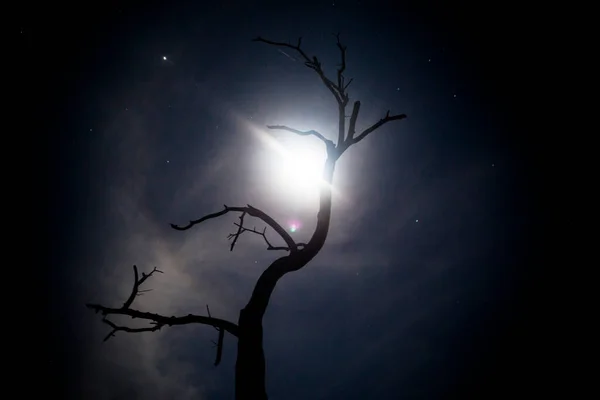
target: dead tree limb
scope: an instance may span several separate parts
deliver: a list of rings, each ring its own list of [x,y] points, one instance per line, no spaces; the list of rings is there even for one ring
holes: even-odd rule
[[[326,147],[329,147],[334,145],[332,141],[326,138],[320,133],[314,130],[305,131],[301,131],[284,125],[267,125],[267,128],[274,130],[283,130],[291,132],[297,134],[301,136],[307,136],[312,135],[318,138],[325,143]]]
[[[304,60],[304,64],[309,68],[315,71],[319,76],[327,88],[333,95],[340,106],[347,104],[348,100],[347,96],[345,96],[344,87],[339,86],[327,77],[323,71],[321,63],[315,55],[311,59],[301,47],[302,40],[301,36],[298,40],[296,46],[289,43],[280,42],[276,42],[259,37],[252,40],[254,41],[261,42],[275,46],[289,48],[295,50]],[[343,52],[343,63],[345,66],[345,49]]]
[[[103,340],[106,341],[115,335],[119,331],[130,333],[153,332],[159,330],[164,326],[185,325],[185,324],[198,323],[215,327],[219,332],[219,339],[217,351],[217,357],[215,365],[219,364],[221,358],[223,341],[224,330],[237,337],[239,334],[239,329],[237,325],[231,322],[210,316],[210,311],[208,317],[204,316],[190,314],[178,317],[174,316],[164,316],[159,314],[141,311],[129,308],[140,293],[139,287],[155,272],[163,273],[155,267],[149,274],[143,273],[140,279],[136,265],[133,265],[135,279],[131,294],[121,308],[112,308],[103,306],[99,304],[86,304],[87,307],[97,312],[101,313],[103,317],[102,322],[110,326],[112,329]],[[118,325],[107,318],[111,315],[122,315],[137,319],[147,320],[151,326],[135,328],[131,327]]]
[[[107,341],[109,338],[115,336],[116,331],[121,331],[131,333],[149,332],[153,332],[161,329],[164,325],[153,321],[149,323],[154,326],[149,327],[139,328],[133,328],[125,326],[119,326],[114,323],[106,318],[102,318],[102,322],[110,326],[112,329],[102,341]]]
[[[179,226],[175,224],[171,224],[171,228],[182,231],[186,230],[207,220],[219,217],[231,212],[240,212],[260,219],[276,231],[286,243],[290,252],[295,252],[298,250],[298,246],[286,230],[271,217],[264,212],[250,205],[243,207],[230,207],[224,204],[224,208],[222,211],[206,215],[196,220],[191,220],[186,226]]]
[[[273,246],[266,236],[266,227],[261,231],[256,230],[256,228],[247,228],[242,225],[243,221],[239,223],[234,223],[234,225],[240,228],[236,233],[229,234],[228,237],[229,240],[233,239],[236,240],[238,236],[245,232],[253,233],[263,237],[264,240],[267,245],[267,250],[284,251],[290,251],[289,247],[283,246]],[[300,248],[307,245],[304,243],[297,243],[297,247]],[[232,244],[231,251],[233,248],[234,242]]]
[[[257,37],[252,41],[262,42],[273,46],[290,48],[296,51],[305,61],[305,65],[316,72],[326,87],[334,96],[338,105],[338,138],[337,145],[332,146],[333,142],[324,137],[322,134],[313,130],[305,131],[301,131],[282,125],[268,125],[268,129],[278,129],[287,131],[306,136],[311,135],[315,136],[321,140],[327,145],[328,151],[328,155],[332,155],[336,159],[340,157],[350,146],[359,142],[365,138],[372,132],[386,123],[392,121],[406,118],[406,114],[390,115],[390,111],[387,112],[386,116],[365,130],[355,137],[356,127],[361,105],[360,101],[355,101],[353,107],[347,131],[346,128],[346,107],[350,98],[347,90],[352,80],[351,78],[346,84],[344,73],[346,69],[346,52],[347,48],[340,40],[340,34],[335,34],[337,47],[340,51],[341,57],[341,62],[337,69],[336,82],[326,76],[323,70],[321,62],[316,56],[309,57],[305,51],[301,48],[302,40],[299,38],[296,45],[289,43],[272,41],[261,37]],[[334,151],[329,151],[331,145]]]
[[[219,333],[218,340],[216,347],[217,345],[216,357],[214,365],[217,366],[219,365],[221,360],[222,354],[223,345],[224,337],[224,332],[223,328],[218,328]]]
[[[134,276],[134,282],[131,294],[130,295],[121,308],[127,309],[132,304],[135,299],[137,295],[141,294],[139,288],[150,276],[156,272],[163,273],[155,267],[149,274],[142,273],[142,278],[139,278],[137,266],[133,264]]]
[[[384,118],[382,118],[377,122],[368,128],[361,132],[359,136],[351,140],[351,144],[355,144],[361,141],[371,133],[380,127],[389,122],[397,120],[402,120],[408,117],[404,114],[394,115],[390,115],[390,111],[388,110]]]

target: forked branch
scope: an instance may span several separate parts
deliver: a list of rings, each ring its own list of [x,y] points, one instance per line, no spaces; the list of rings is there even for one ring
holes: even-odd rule
[[[109,338],[115,336],[116,331],[121,331],[131,333],[149,332],[153,332],[161,329],[164,325],[153,321],[149,323],[154,326],[149,327],[137,328],[132,328],[124,326],[119,326],[114,323],[106,318],[101,321],[110,326],[113,329],[106,336],[102,341],[107,341]]]
[[[345,78],[343,74],[346,68],[346,54],[347,46],[343,45],[340,40],[340,34],[338,33],[334,36],[336,36],[336,44],[340,51],[341,55],[341,63],[337,71],[337,82],[338,82],[337,86],[344,94],[346,90],[352,81],[351,78],[346,85]]]
[[[185,325],[185,324],[198,323],[215,327],[219,332],[219,347],[217,350],[217,359],[214,365],[218,365],[222,354],[223,336],[224,330],[237,337],[238,335],[238,326],[231,322],[210,316],[203,316],[190,314],[178,317],[172,316],[169,317],[154,313],[145,312],[129,308],[136,296],[142,293],[139,289],[140,285],[146,281],[154,272],[163,272],[155,268],[149,274],[143,273],[140,279],[136,265],[133,266],[135,279],[132,291],[129,297],[122,307],[118,308],[112,308],[103,306],[99,304],[86,304],[87,307],[102,314],[103,317],[102,322],[109,325],[112,329],[103,340],[105,341],[114,336],[119,331],[131,333],[152,332],[159,330],[164,326]],[[150,326],[136,328],[118,325],[106,317],[111,315],[121,315],[144,320],[149,321]]]
[[[309,68],[315,71],[327,88],[333,95],[338,103],[343,109],[349,100],[345,90],[349,84],[345,85],[344,82],[343,73],[345,69],[346,51],[346,47],[341,44],[339,40],[339,35],[336,35],[338,40],[337,45],[341,52],[342,62],[337,75],[337,83],[335,83],[326,76],[322,68],[322,64],[316,56],[310,57],[307,55],[301,47],[302,40],[301,36],[298,40],[296,45],[283,42],[277,42],[265,39],[261,37],[257,37],[252,41],[260,42],[279,47],[285,47],[295,50],[304,60],[304,64]]]
[[[356,131],[356,126],[361,104],[358,100],[354,104],[347,131],[345,126],[347,117],[345,110],[349,100],[347,89],[352,81],[352,78],[346,83],[344,75],[346,67],[346,53],[347,47],[341,43],[339,34],[336,34],[336,43],[341,55],[341,62],[337,70],[337,82],[334,82],[325,76],[320,62],[316,56],[310,58],[301,47],[301,38],[299,38],[296,45],[289,43],[277,42],[258,37],[252,40],[279,47],[285,47],[296,50],[304,60],[306,66],[314,70],[319,76],[325,85],[332,93],[338,102],[339,110],[339,127],[337,149],[339,150],[335,153],[328,151],[334,148],[333,143],[318,132],[313,130],[307,131],[302,131],[282,125],[268,125],[268,129],[277,129],[284,130],[305,136],[312,135],[320,139],[327,145],[328,155],[333,154],[336,160],[346,150],[352,145],[358,143],[371,133],[386,123],[392,121],[406,118],[406,114],[391,115],[388,110],[387,115],[355,137]]]
[[[406,114],[390,115],[390,111],[388,110],[384,118],[382,118],[377,122],[359,134],[356,138],[352,138],[349,145],[358,143],[366,137],[371,133],[379,128],[383,125],[387,123],[392,121],[401,120],[407,118]]]
[[[267,245],[267,250],[271,250],[290,251],[289,247],[283,246],[273,246],[266,236],[266,226],[262,231],[258,231],[254,226],[252,229],[244,227],[242,218],[240,218],[241,222],[239,223],[235,223],[233,224],[239,228],[237,232],[228,235],[229,240],[233,239],[233,241],[230,250],[233,250],[234,245],[237,239],[242,233],[247,232],[253,233],[263,237],[264,240]],[[297,248],[302,248],[307,245],[304,243],[297,243]]]
[[[150,276],[156,272],[163,273],[163,272],[159,270],[155,267],[149,274],[143,273],[141,278],[139,278],[137,266],[133,264],[134,276],[134,282],[133,286],[132,291],[129,297],[125,302],[122,307],[126,309],[130,307],[130,306],[138,295],[142,295],[141,294],[146,291],[140,291],[139,288]]]
[[[298,250],[298,246],[288,232],[277,223],[274,219],[264,212],[250,205],[243,207],[229,207],[225,205],[222,211],[206,215],[196,220],[192,220],[186,226],[179,226],[175,224],[171,224],[172,228],[181,231],[189,229],[194,226],[208,220],[222,216],[230,212],[240,212],[260,219],[276,231],[285,242],[290,252],[295,252]],[[231,249],[232,249],[236,242],[233,242]],[[243,232],[238,232],[238,236]]]

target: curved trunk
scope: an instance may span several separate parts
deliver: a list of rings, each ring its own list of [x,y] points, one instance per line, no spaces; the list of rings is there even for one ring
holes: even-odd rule
[[[239,328],[237,357],[235,369],[235,400],[267,400],[265,373],[266,368],[263,344],[263,335],[262,320],[272,293],[279,279],[289,272],[296,271],[303,267],[316,256],[324,244],[328,233],[331,213],[331,187],[335,166],[336,155],[330,153],[325,163],[323,175],[325,182],[320,192],[320,202],[316,229],[307,245],[301,250],[275,260],[261,275],[256,284],[249,302],[240,312],[238,323]]]
[[[237,357],[235,371],[235,400],[267,400],[265,380],[265,361],[262,338],[263,334],[262,327],[262,319],[254,313],[245,308],[240,311],[238,326],[239,330]]]

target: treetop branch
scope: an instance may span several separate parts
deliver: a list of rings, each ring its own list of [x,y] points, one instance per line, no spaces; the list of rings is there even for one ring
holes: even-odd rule
[[[326,138],[320,133],[314,130],[302,131],[283,125],[267,125],[267,129],[278,130],[282,130],[290,132],[297,134],[301,136],[308,136],[312,135],[323,141],[328,148],[335,145],[332,141]]]
[[[207,220],[219,217],[231,212],[240,212],[260,219],[276,231],[285,242],[290,252],[295,252],[298,250],[298,246],[288,232],[271,217],[264,212],[250,205],[243,207],[230,207],[225,205],[223,210],[218,212],[206,215],[196,220],[192,220],[186,226],[179,226],[175,224],[171,224],[171,228],[182,231],[189,229],[195,225],[199,224]],[[243,233],[239,230],[238,235]],[[234,242],[231,249],[233,249]]]
[[[349,97],[346,90],[352,81],[352,78],[346,83],[344,75],[346,68],[346,56],[347,46],[341,43],[339,33],[334,35],[336,38],[336,44],[340,52],[341,61],[337,69],[337,82],[334,82],[325,76],[321,63],[316,56],[309,57],[301,47],[302,41],[300,37],[296,45],[290,43],[278,42],[258,37],[252,41],[262,42],[273,46],[290,48],[296,51],[304,60],[306,66],[314,70],[319,76],[327,88],[331,91],[339,105],[339,127],[337,148],[340,148],[336,153],[330,152],[336,146],[321,134],[313,130],[309,131],[302,131],[282,125],[268,125],[268,129],[277,129],[284,130],[304,136],[312,135],[323,141],[327,145],[328,155],[333,154],[336,159],[346,150],[352,145],[358,143],[371,133],[386,123],[392,121],[406,118],[406,114],[390,115],[388,110],[387,115],[355,137],[356,131],[356,126],[361,104],[359,101],[354,102],[353,110],[351,114],[348,128],[346,134],[345,121],[346,116],[345,109],[349,101]]]
[[[350,144],[356,144],[362,140],[371,133],[383,125],[389,122],[397,120],[401,120],[407,118],[406,114],[390,115],[389,109],[384,118],[382,118],[377,122],[362,132],[355,138],[353,138]]]
[[[343,45],[340,41],[340,33],[335,34],[336,38],[336,43],[341,53],[341,62],[340,66],[337,71],[337,76],[338,82],[337,87],[341,90],[342,94],[348,86],[352,79],[350,81],[347,86],[345,83],[345,77],[342,75],[346,68],[346,53],[347,47]]]
[[[301,38],[299,38],[297,44],[293,45],[289,43],[281,42],[277,42],[265,39],[261,37],[257,37],[252,41],[261,42],[274,46],[290,48],[297,51],[304,60],[304,64],[309,68],[314,70],[319,76],[326,87],[332,93],[340,107],[345,107],[349,100],[349,98],[345,91],[348,85],[344,85],[343,72],[345,69],[345,47],[339,41],[339,34],[338,37],[338,46],[342,53],[342,65],[338,70],[338,81],[336,85],[331,79],[327,78],[322,68],[322,65],[316,56],[310,57],[307,55],[301,47]]]

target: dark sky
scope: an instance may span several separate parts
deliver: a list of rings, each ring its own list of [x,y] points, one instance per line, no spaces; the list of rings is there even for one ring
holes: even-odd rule
[[[522,82],[528,71],[526,18],[502,9],[421,4],[418,9],[389,2],[254,3],[226,1],[212,5],[175,2],[137,6],[98,2],[74,7],[52,7],[53,19],[41,13],[25,19],[19,33],[23,75],[41,77],[39,86],[28,79],[24,97],[44,99],[42,160],[48,183],[50,270],[43,273],[50,332],[44,343],[50,355],[39,364],[60,398],[100,400],[131,399],[232,399],[236,343],[226,336],[223,362],[213,367],[215,330],[205,326],[174,327],[157,333],[120,334],[103,344],[108,327],[83,305],[88,301],[118,306],[125,300],[132,281],[132,263],[147,271],[156,265],[165,272],[147,283],[154,290],[136,300],[137,308],[169,314],[203,313],[208,303],[213,315],[236,321],[260,273],[277,255],[265,250],[259,237],[245,236],[233,253],[226,238],[237,217],[230,215],[185,232],[172,231],[168,223],[182,223],[228,205],[255,204],[285,224],[296,220],[302,225],[293,237],[306,241],[315,222],[317,202],[310,191],[282,185],[279,160],[263,138],[291,145],[297,138],[263,129],[265,124],[284,124],[303,129],[316,129],[335,140],[335,101],[310,70],[270,46],[249,41],[258,35],[281,42],[302,36],[304,50],[321,58],[327,72],[333,72],[338,59],[333,32],[348,46],[347,76],[354,78],[349,95],[363,103],[358,126],[365,128],[387,112],[408,114],[408,119],[388,124],[344,155],[337,167],[332,225],[326,247],[306,268],[280,281],[264,320],[268,391],[271,399],[393,399],[482,398],[532,389],[537,381],[529,370],[539,363],[531,313],[530,259],[533,199],[528,141],[518,117],[532,92]]]

